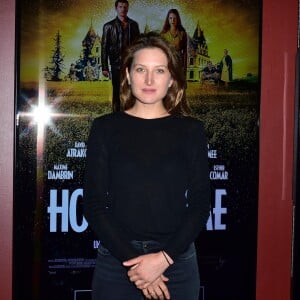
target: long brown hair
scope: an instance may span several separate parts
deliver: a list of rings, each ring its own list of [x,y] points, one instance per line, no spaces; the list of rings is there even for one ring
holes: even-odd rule
[[[169,15],[172,13],[176,15],[177,19],[177,29],[180,31],[186,31],[184,27],[182,25],[181,19],[179,13],[177,9],[170,9],[168,12],[166,17],[164,23],[161,33],[165,33],[169,31],[171,26],[170,27],[169,19]]]
[[[168,69],[173,80],[173,83],[163,101],[164,106],[170,114],[187,115],[190,113],[190,109],[185,97],[186,81],[183,71],[179,55],[178,54],[174,47],[157,33],[153,32],[149,32],[148,34],[143,34],[132,44],[124,51],[122,62],[120,96],[123,110],[127,110],[133,107],[136,100],[132,92],[126,76],[126,68],[130,72],[134,57],[136,52],[146,48],[160,48],[165,54],[168,61]]]

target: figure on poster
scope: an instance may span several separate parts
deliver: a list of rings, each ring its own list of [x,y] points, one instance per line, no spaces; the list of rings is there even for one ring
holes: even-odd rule
[[[100,80],[101,80],[100,63],[99,65],[98,63],[94,61],[93,64],[95,75],[95,80],[99,81]]]
[[[176,50],[179,52],[183,68],[184,68],[184,72],[186,75],[187,65],[187,34],[185,29],[182,25],[181,20],[179,13],[177,9],[170,9],[167,14],[161,33],[162,37],[164,38],[175,46]]]
[[[76,67],[74,63],[73,62],[70,66],[69,73],[68,75],[70,80],[73,81],[78,81],[78,76],[77,78],[76,73],[78,72],[78,68],[77,70]]]
[[[121,55],[124,48],[128,46],[138,37],[140,33],[138,23],[127,16],[129,7],[129,4],[127,0],[117,0],[115,3],[115,7],[117,14],[116,18],[103,25],[103,31],[101,43],[101,56],[102,72],[103,76],[108,77],[110,76],[108,61],[110,62],[111,72],[111,77],[113,89],[112,106],[113,111],[120,111],[120,71]]]
[[[87,61],[87,65],[84,67],[83,71],[83,75],[85,79],[85,81],[94,81],[96,77],[95,78],[96,73],[95,75],[95,70],[93,66],[92,66],[90,61]]]
[[[202,74],[202,82],[207,80],[211,80],[215,83],[217,83],[219,81],[220,77],[220,71],[219,73],[217,67],[215,67],[211,61],[208,61],[207,64],[207,66],[203,69]]]
[[[78,59],[76,62],[75,67],[77,71],[76,72],[76,77],[77,77],[79,81],[83,81],[84,79],[83,71],[84,67],[84,63],[83,63],[82,59]]]
[[[150,33],[141,36],[125,52],[121,77],[121,88],[122,110],[96,118],[93,122],[88,141],[87,162],[85,176],[84,215],[100,241],[92,286],[92,299],[141,300],[143,294],[148,299],[157,299],[198,300],[200,287],[197,259],[194,242],[200,230],[204,229],[209,215],[210,205],[210,190],[207,151],[207,142],[202,122],[189,116],[190,110],[185,97],[186,82],[181,66],[180,58],[175,48],[158,34]]]
[[[228,50],[226,49],[224,49],[224,54],[221,61],[220,62],[221,76],[221,80],[226,84],[228,84],[228,82],[232,81],[233,77],[232,76],[233,65],[232,67],[232,59],[230,55],[228,54]]]

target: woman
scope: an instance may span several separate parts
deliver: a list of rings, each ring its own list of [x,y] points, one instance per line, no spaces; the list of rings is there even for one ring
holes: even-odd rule
[[[207,152],[207,145],[202,123],[186,115],[189,109],[184,97],[185,79],[179,67],[180,61],[176,52],[166,41],[156,34],[150,33],[142,36],[128,48],[125,54],[121,76],[121,98],[123,102],[123,111],[99,117],[93,123],[88,142],[88,150],[85,183],[85,216],[100,240],[92,287],[94,300],[136,300],[143,299],[142,294],[148,299],[198,299],[200,284],[194,242],[200,230],[204,228],[209,214],[209,190]]]
[[[177,51],[179,52],[182,65],[184,69],[184,74],[186,74],[187,64],[187,34],[185,29],[182,25],[181,20],[179,13],[177,9],[170,9],[167,14],[166,18],[164,22],[163,28],[161,32],[161,36],[174,45]]]
[[[231,57],[228,53],[228,49],[224,49],[224,54],[220,63],[221,73],[221,80],[226,84],[224,85],[228,85],[228,82],[232,81],[232,61]]]

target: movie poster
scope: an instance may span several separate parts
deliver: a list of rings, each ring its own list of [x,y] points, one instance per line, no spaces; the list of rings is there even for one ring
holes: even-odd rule
[[[90,299],[91,279],[99,242],[90,229],[82,213],[83,187],[83,174],[87,149],[87,139],[91,123],[95,117],[111,112],[112,90],[111,76],[102,75],[101,54],[102,29],[104,24],[116,17],[115,2],[106,0],[24,0],[17,2],[17,40],[16,137],[16,156],[14,220],[14,299],[72,299],[77,300]],[[186,63],[187,95],[193,115],[203,121],[208,137],[208,152],[212,190],[211,211],[206,230],[202,232],[196,242],[201,280],[201,292],[199,300],[251,300],[255,298],[256,234],[257,222],[259,94],[260,90],[259,67],[260,1],[229,0],[142,1],[130,0],[128,16],[138,23],[140,32],[155,31],[161,33],[169,9],[175,8],[179,13],[182,25],[187,33]]]

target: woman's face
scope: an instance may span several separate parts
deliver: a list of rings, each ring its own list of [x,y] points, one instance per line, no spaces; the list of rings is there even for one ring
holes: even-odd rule
[[[172,13],[170,13],[168,18],[170,26],[172,26],[177,27],[178,21],[176,14]]]
[[[156,104],[161,105],[164,97],[165,97],[168,91],[168,88],[172,85],[173,81],[170,73],[168,69],[168,62],[166,54],[162,50],[158,48],[146,48],[137,51],[134,55],[134,57],[131,68],[130,70],[126,69],[127,76],[128,82],[131,86],[132,93],[138,102],[145,104]]]

